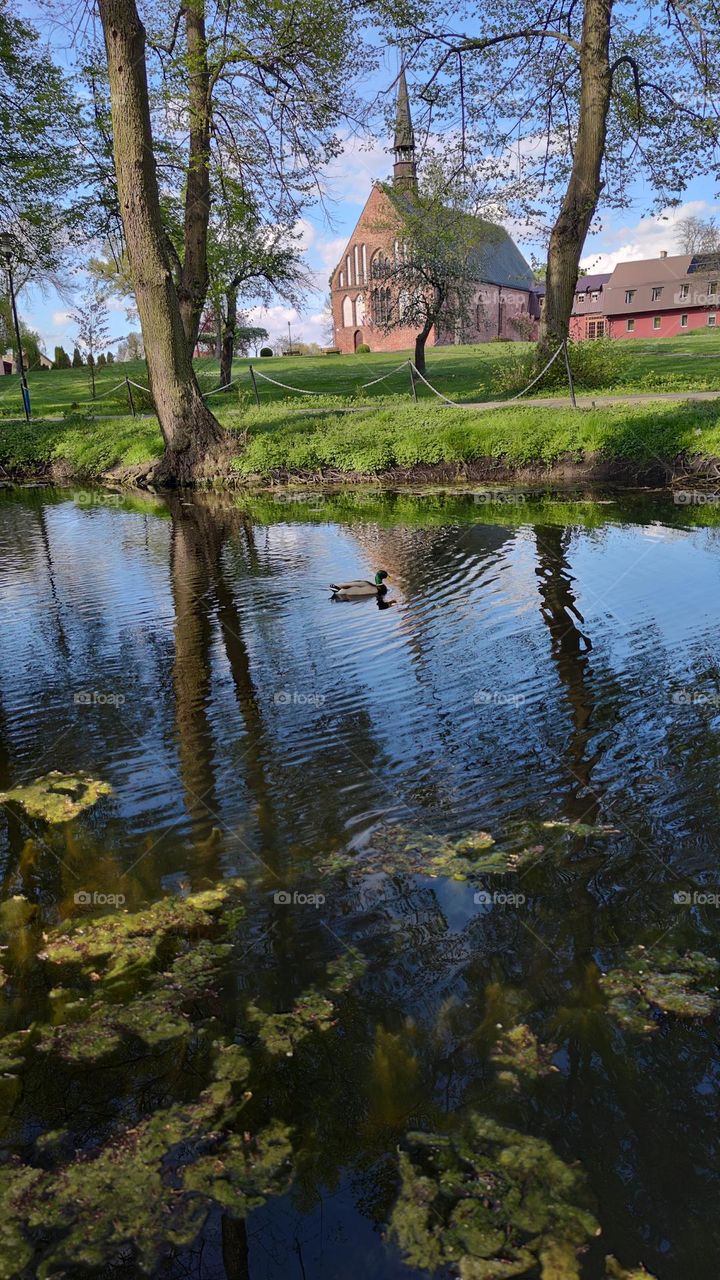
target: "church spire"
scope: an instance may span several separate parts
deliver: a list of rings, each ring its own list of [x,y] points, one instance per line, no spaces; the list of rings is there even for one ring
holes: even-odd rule
[[[401,69],[398,85],[394,140],[394,152],[393,185],[397,188],[413,191],[417,190],[417,180],[414,133],[411,116],[405,72]]]

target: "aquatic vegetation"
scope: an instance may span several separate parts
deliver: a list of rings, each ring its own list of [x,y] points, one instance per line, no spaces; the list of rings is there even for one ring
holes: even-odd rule
[[[354,879],[378,873],[393,875],[398,873],[424,875],[432,878],[445,877],[460,881],[487,874],[502,874],[526,869],[549,855],[559,857],[567,852],[573,840],[579,838],[606,838],[619,833],[617,828],[602,824],[594,825],[567,820],[552,820],[515,823],[501,841],[485,831],[470,831],[456,840],[402,826],[381,826],[373,833],[370,848],[359,855],[336,851],[322,860],[318,868],[326,874],[347,874]]]
[[[524,1023],[520,1023],[501,1034],[491,1052],[491,1061],[505,1069],[498,1072],[498,1080],[515,1088],[519,1087],[521,1080],[534,1081],[541,1077],[556,1073],[558,1069],[552,1064],[552,1057],[556,1050],[555,1045],[542,1045],[530,1028]]]
[[[247,1015],[250,1021],[255,1024],[261,1042],[270,1054],[292,1056],[297,1045],[315,1031],[328,1031],[336,1022],[334,1002],[313,987],[300,994],[292,1009],[286,1012],[266,1012],[253,1002],[248,1006]],[[348,990],[364,971],[367,963],[359,953],[348,952],[328,963],[326,989],[334,995],[339,995]]]
[[[608,1255],[605,1260],[605,1280],[656,1280],[644,1267],[635,1268],[628,1270],[622,1267],[613,1256]]]
[[[213,889],[190,895],[186,898],[168,897],[137,913],[117,912],[86,922],[76,923],[66,931],[56,930],[50,935],[39,958],[63,974],[69,974],[94,982],[100,981],[106,993],[121,997],[125,991],[136,991],[139,983],[172,957],[181,946],[216,932],[219,919],[232,908],[238,908],[245,883],[236,879],[221,882]]]
[[[380,872],[389,875],[401,873],[425,875],[434,878],[443,876],[458,880],[464,880],[475,874],[507,871],[507,860],[505,855],[497,851],[489,852],[495,844],[494,837],[483,831],[469,832],[457,841],[399,826],[383,826],[374,831],[370,849],[360,857],[337,852],[322,862],[320,869],[327,872],[345,872],[361,877]]]
[[[583,1173],[563,1162],[546,1142],[502,1126],[479,1114],[470,1114],[463,1132],[457,1135],[409,1133],[406,1150],[400,1154],[401,1188],[391,1219],[390,1231],[408,1264],[434,1272],[449,1266],[465,1280],[490,1280],[534,1274],[539,1266],[545,1280],[578,1280],[580,1273],[579,1255],[590,1240],[599,1233],[599,1227],[588,1207]]]
[[[720,962],[699,952],[681,954],[670,948],[647,948],[639,945],[629,950],[624,964],[600,976],[600,985],[608,1001],[608,1013],[626,1029],[638,1032],[650,1032],[656,1029],[657,1023],[649,1020],[653,1007],[680,1017],[708,1017],[720,1006],[718,979],[720,975]]]
[[[187,1244],[196,1237],[212,1204],[220,1203],[235,1216],[242,1216],[269,1195],[284,1190],[288,1180],[291,1149],[288,1129],[274,1121],[253,1135],[237,1126],[247,1095],[248,1061],[236,1045],[220,1050],[215,1078],[194,1103],[160,1109],[110,1142],[94,1155],[75,1158],[53,1170],[10,1162],[0,1170],[0,1245],[2,1249],[0,1277],[17,1277],[39,1253],[43,1260],[33,1273],[41,1280],[73,1268],[99,1266],[129,1254],[142,1273],[154,1274],[169,1246]]]
[[[63,774],[57,771],[52,771],[30,783],[0,793],[0,803],[13,803],[19,806],[31,817],[52,824],[62,823],[73,819],[86,810],[93,807],[102,796],[111,794],[112,789],[109,784],[92,778],[85,773]]]

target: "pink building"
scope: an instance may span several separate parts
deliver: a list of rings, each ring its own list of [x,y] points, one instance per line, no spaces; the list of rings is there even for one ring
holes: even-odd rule
[[[658,258],[617,264],[604,291],[604,307],[608,322],[608,336],[615,338],[643,338],[675,336],[693,330],[717,327],[720,310],[720,254],[670,255],[663,253]]]

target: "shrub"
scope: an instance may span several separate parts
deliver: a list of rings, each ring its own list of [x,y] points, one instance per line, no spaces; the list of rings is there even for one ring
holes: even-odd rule
[[[273,353],[272,349],[268,347],[262,347],[259,353],[260,357],[272,357]]]
[[[355,349],[355,354],[370,354],[370,346],[364,343],[360,343]]]
[[[610,387],[621,383],[627,378],[627,355],[623,355],[622,343],[607,339],[570,342],[568,348],[572,373],[578,390],[590,390]],[[498,389],[504,392],[515,394],[526,387],[538,373],[536,348],[525,349],[513,349],[498,367],[496,376]],[[558,388],[567,388],[567,376],[563,356],[559,355],[545,375],[532,389],[536,393],[552,391]]]

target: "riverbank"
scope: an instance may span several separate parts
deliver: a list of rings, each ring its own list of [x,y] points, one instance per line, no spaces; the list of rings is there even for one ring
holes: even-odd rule
[[[223,407],[220,420],[236,441],[227,470],[212,479],[217,487],[260,487],[325,483],[391,485],[469,482],[509,484],[588,483],[659,487],[675,483],[715,481],[720,474],[720,401],[642,401],[584,409],[508,405],[494,410],[454,409],[426,404],[385,405],[353,413],[296,409],[281,402],[255,409]],[[152,484],[152,467],[163,451],[160,430],[154,418],[117,417],[103,420],[76,414],[57,419],[26,422],[0,420],[0,461],[6,481],[62,480]]]

